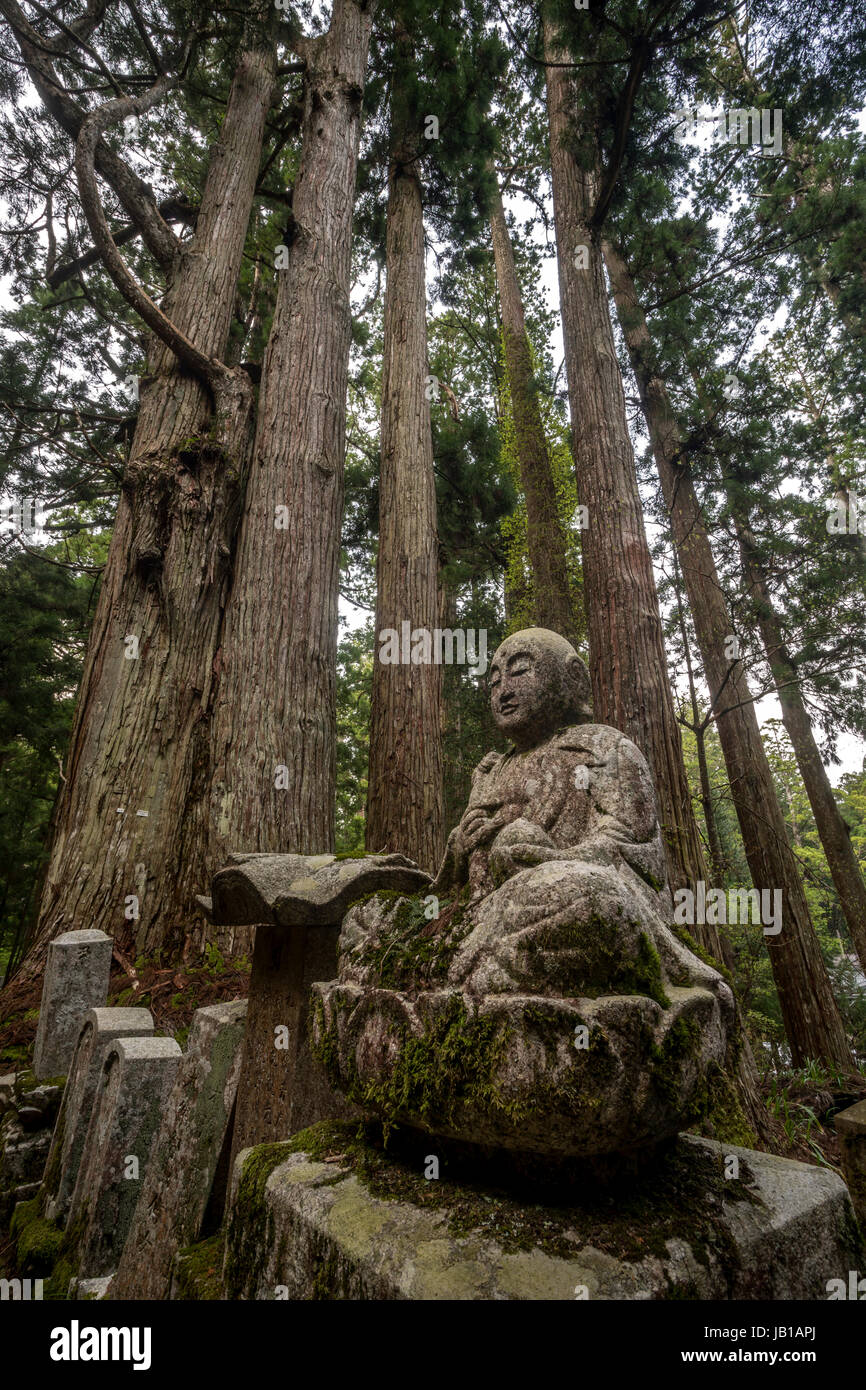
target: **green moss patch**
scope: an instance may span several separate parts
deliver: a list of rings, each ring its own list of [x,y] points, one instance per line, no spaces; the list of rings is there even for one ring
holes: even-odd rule
[[[222,1282],[222,1269],[224,1246],[223,1236],[220,1233],[177,1252],[174,1269],[175,1281],[173,1298],[184,1301],[206,1301],[219,1300],[224,1297]]]
[[[665,992],[659,955],[648,935],[639,929],[637,952],[631,960],[623,958],[622,944],[625,936],[625,924],[599,916],[592,916],[570,924],[551,924],[529,939],[524,950],[530,958],[540,953],[555,954],[557,961],[557,986],[564,993],[589,997],[611,994],[636,994],[648,996],[665,1008],[670,1004]],[[537,972],[530,962],[526,972],[531,976]]]
[[[16,1241],[16,1263],[18,1271],[24,1277],[32,1276],[45,1277],[51,1274],[59,1256],[64,1242],[64,1233],[56,1224],[47,1220],[41,1215],[39,1196],[27,1202],[19,1203],[14,1212],[10,1226],[10,1234]]]
[[[444,979],[455,954],[470,927],[465,916],[465,899],[458,899],[441,905],[437,917],[429,918],[425,900],[430,894],[417,894],[411,897],[392,891],[380,891],[358,900],[360,904],[375,898],[382,909],[384,921],[375,938],[361,946],[351,958],[359,965],[372,971],[375,980],[383,988],[420,990]]]
[[[250,1269],[259,1262],[273,1235],[273,1219],[265,1204],[265,1187],[270,1174],[294,1151],[290,1141],[281,1143],[265,1144],[256,1147],[249,1153],[244,1163],[234,1203],[226,1241],[225,1284],[227,1297],[234,1297],[246,1284]]]
[[[684,926],[671,923],[669,928],[679,941],[693,954],[704,963],[721,975],[733,989],[733,979],[728,968],[714,957],[700,945]],[[681,984],[690,983],[686,978],[675,982]]]
[[[495,1081],[510,1031],[498,1020],[469,1015],[460,996],[454,996],[418,1038],[404,1031],[396,1061],[385,1081],[361,1081],[355,1074],[347,1076],[340,1071],[335,1038],[326,1032],[313,1052],[329,1074],[332,1084],[363,1106],[372,1107],[390,1123],[407,1114],[447,1127],[460,1104],[511,1111],[512,1106],[502,1095]],[[319,1023],[324,1024],[323,1012],[319,1013]]]

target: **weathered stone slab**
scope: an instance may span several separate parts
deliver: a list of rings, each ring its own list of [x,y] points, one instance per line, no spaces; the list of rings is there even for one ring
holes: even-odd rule
[[[112,950],[112,939],[100,930],[81,930],[62,933],[49,944],[34,1054],[33,1069],[37,1078],[65,1075],[68,1071],[85,1015],[91,1008],[104,1006],[107,998]]]
[[[170,1038],[136,1037],[115,1039],[106,1049],[93,1110],[69,1212],[68,1227],[80,1233],[76,1243],[79,1278],[101,1277],[116,1269],[130,1227],[160,1123],[162,1112],[182,1055],[178,1044]]]
[[[863,1266],[863,1253],[845,1184],[828,1170],[687,1135],[680,1136],[655,1174],[646,1173],[612,1201],[577,1196],[574,1205],[534,1206],[532,1198],[504,1199],[501,1192],[436,1180],[425,1184],[420,1165],[412,1172],[378,1154],[376,1192],[360,1174],[350,1137],[333,1135],[330,1154],[326,1126],[317,1126],[285,1147],[283,1161],[261,1149],[240,1154],[235,1168],[224,1272],[227,1298],[472,1300],[689,1299],[826,1300],[829,1282]],[[726,1180],[733,1156],[739,1161],[739,1178]]]
[[[85,1017],[76,1046],[46,1165],[43,1189],[43,1205],[46,1217],[63,1224],[73,1194],[106,1048],[117,1037],[152,1036],[154,1024],[150,1012],[143,1008],[106,1008],[92,1008]]]
[[[247,1005],[246,999],[198,1009],[194,1016],[187,1047],[172,1089],[110,1297],[114,1299],[165,1299],[169,1294],[173,1259],[177,1250],[198,1240],[224,1147],[237,1088]]]
[[[308,1033],[310,990],[314,981],[332,977],[336,970],[340,922],[350,903],[378,889],[412,893],[429,883],[429,876],[400,854],[371,855],[344,860],[330,854],[309,856],[294,854],[232,854],[229,865],[213,876],[211,897],[197,899],[215,925],[255,925],[256,929],[249,997],[250,1005],[242,1059],[232,1154],[249,1145],[281,1138],[315,1121],[354,1112],[350,1103],[332,1092],[323,1069],[311,1056]]]
[[[866,1099],[835,1115],[834,1122],[839,1138],[842,1164],[855,1212],[863,1232],[866,1233]]]

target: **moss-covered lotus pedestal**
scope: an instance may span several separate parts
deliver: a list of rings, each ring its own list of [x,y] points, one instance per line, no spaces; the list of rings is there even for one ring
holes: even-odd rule
[[[491,1162],[450,1158],[438,1143],[392,1133],[386,1149],[376,1128],[328,1123],[310,1128],[286,1143],[261,1146],[237,1156],[228,1222],[224,1297],[252,1299],[457,1299],[827,1299],[827,1283],[863,1266],[864,1256],[845,1183],[828,1170],[683,1134],[638,1172],[624,1173],[604,1186],[578,1179],[542,1188],[532,1172],[504,1174]]]

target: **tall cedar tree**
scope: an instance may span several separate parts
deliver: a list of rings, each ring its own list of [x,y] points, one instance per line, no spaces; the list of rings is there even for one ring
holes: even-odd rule
[[[657,596],[625,410],[622,382],[613,340],[601,247],[601,228],[611,190],[609,174],[603,175],[597,116],[588,85],[596,66],[574,68],[555,9],[549,2],[543,15],[551,162],[563,330],[579,501],[588,508],[588,525],[582,536],[583,575],[595,717],[626,732],[646,754],[654,776],[672,886],[678,888],[705,878],[703,854],[683,762],[681,739],[672,699]]]
[[[417,61],[412,36],[398,21],[391,92],[391,149],[389,157],[379,493],[379,534],[375,630],[380,644],[387,629],[402,636],[402,623],[431,635],[440,624],[439,573],[433,447],[430,408],[426,312],[425,242],[419,158],[423,138],[411,94],[410,75]],[[443,847],[442,729],[441,724],[442,666],[429,657],[416,664],[381,660],[385,650],[379,645],[374,652],[365,843],[369,851],[400,850],[429,872],[435,872]]]
[[[837,312],[847,335],[856,340],[864,336],[863,294],[866,287],[866,266],[863,259],[864,208],[862,182],[842,157],[844,142],[832,142],[833,164],[823,156],[815,129],[794,127],[794,134],[783,128],[781,174],[775,160],[756,162],[762,194],[756,201],[758,225],[771,226],[792,240],[809,280],[814,280]],[[760,548],[750,524],[745,492],[728,476],[726,489],[738,540],[745,579],[786,725],[829,867],[855,949],[862,964],[866,965],[866,886],[850,836],[821,757],[803,693],[796,660],[772,596]],[[795,107],[795,121],[808,121],[832,132],[840,113],[857,106],[858,92],[862,101],[863,70],[846,73],[853,81],[824,83],[811,68],[816,56],[795,42],[792,59],[778,73],[772,60],[757,74],[748,57],[748,34],[739,33],[733,20],[722,28],[722,59],[714,64],[719,81],[747,106]],[[836,495],[849,514],[852,497],[848,477],[831,456],[829,463]],[[841,52],[852,59],[862,47],[862,29],[845,44],[835,46],[833,56],[838,61]],[[811,101],[792,104],[787,83],[798,81],[801,92],[809,83]],[[866,533],[858,536],[861,558],[866,550]],[[844,30],[851,17],[839,15]],[[796,108],[806,105],[806,117]]]
[[[319,853],[333,849],[336,763],[336,669],[340,533],[343,505],[347,384],[351,332],[350,293],[352,226],[363,94],[375,4],[335,0],[328,32],[316,37],[298,37],[293,44],[305,69],[300,159],[286,236],[287,264],[279,269],[276,305],[263,365],[255,441],[223,641],[216,661],[222,676],[213,739],[213,813],[225,845],[240,851]]]
[[[147,952],[181,946],[195,900],[212,867],[207,766],[218,646],[243,461],[247,449],[252,390],[247,374],[225,368],[224,359],[275,73],[275,51],[269,32],[274,12],[263,0],[250,19],[244,51],[239,58],[219,141],[212,154],[193,238],[182,246],[162,216],[150,190],[102,137],[116,121],[148,109],[173,83],[156,75],[150,92],[138,100],[118,98],[88,112],[81,107],[56,69],[68,51],[86,43],[106,6],[90,6],[84,19],[53,34],[35,32],[13,0],[1,4],[33,84],[75,156],[81,196],[100,253],[117,285],[155,332],[141,386],[139,412],[83,673],[34,948],[24,969],[38,970],[47,941],[65,929],[86,925],[114,936],[122,949]],[[95,171],[112,189],[164,273],[167,286],[161,310],[139,289],[119,258],[102,211]]]
[[[546,435],[542,419],[513,248],[500,190],[497,184],[493,197],[490,222],[501,314],[504,351],[521,485],[526,504],[527,553],[532,574],[533,618],[536,625],[554,630],[574,643],[579,640],[579,625],[574,610],[568,572],[566,544],[558,510],[556,490]]]
[[[385,314],[382,385],[376,628],[372,698],[366,834],[367,849],[402,851],[430,872],[437,868],[443,848],[442,655],[435,647],[434,630],[446,627],[440,589],[433,445],[429,399],[439,388],[429,369],[427,344],[424,209],[425,193],[440,212],[433,225],[454,237],[454,228],[473,214],[464,204],[467,189],[486,202],[490,191],[478,158],[492,138],[485,117],[501,52],[498,42],[483,31],[483,5],[452,3],[401,5],[391,47]],[[389,630],[401,636],[403,622],[428,635],[426,651],[421,637],[412,662],[384,661],[383,636]],[[463,184],[463,201],[448,218],[441,215],[443,184]]]
[[[681,431],[665,385],[654,363],[650,333],[629,269],[620,251],[606,241],[604,250],[620,322],[639,390],[697,638],[753,884],[758,890],[782,890],[782,932],[766,938],[786,1031],[795,1065],[814,1057],[843,1068],[852,1062],[845,1031],[820,951],[794,854],[791,850],[743,665],[738,656],[729,657],[727,646],[733,628],[697,493],[683,453]]]

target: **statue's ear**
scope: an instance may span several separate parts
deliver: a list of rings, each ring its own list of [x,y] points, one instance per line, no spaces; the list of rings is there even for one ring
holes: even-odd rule
[[[592,696],[590,676],[585,664],[577,654],[572,654],[568,659],[569,673],[574,683],[577,699],[577,703],[580,707],[580,712],[592,718]]]

